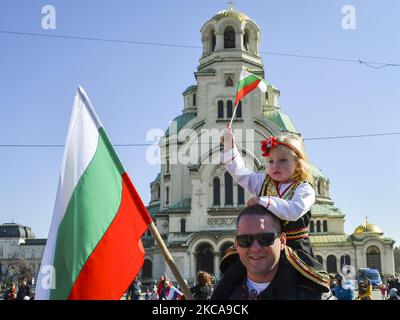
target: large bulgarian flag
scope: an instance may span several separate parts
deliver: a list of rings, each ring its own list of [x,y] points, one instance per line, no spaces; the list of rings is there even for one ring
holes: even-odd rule
[[[262,92],[266,92],[267,90],[267,82],[263,79],[245,70],[242,70],[240,76],[239,82],[238,83],[236,96],[235,103],[235,107],[241,99],[252,91],[258,87]]]
[[[64,154],[52,221],[36,287],[36,299],[120,299],[141,268],[144,261],[144,250],[140,238],[151,222],[151,218],[123,167],[96,114],[84,90],[80,86],[76,93]]]

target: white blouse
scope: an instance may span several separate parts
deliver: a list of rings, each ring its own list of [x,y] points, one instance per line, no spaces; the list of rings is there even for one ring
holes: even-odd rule
[[[284,200],[278,196],[265,196],[259,197],[261,205],[267,208],[279,218],[283,220],[291,221],[295,221],[302,217],[305,213],[309,211],[315,202],[315,191],[309,183],[301,183],[295,190],[292,199],[288,200]],[[254,172],[247,168],[236,146],[233,149],[227,152],[221,152],[221,160],[227,170],[238,184],[257,197],[261,190],[264,181],[266,177],[266,173]],[[282,183],[278,185],[279,192],[282,193],[289,187],[291,183]]]

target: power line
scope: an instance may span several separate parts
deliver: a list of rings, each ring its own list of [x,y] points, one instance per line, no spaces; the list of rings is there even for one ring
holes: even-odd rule
[[[63,35],[55,35],[35,33],[21,32],[4,30],[0,30],[0,33],[4,34],[8,34],[26,36],[52,38],[93,41],[113,43],[140,45],[160,46],[167,47],[183,48],[198,49],[202,49],[201,46],[167,43],[138,41],[128,40],[122,40],[105,38],[83,37],[79,36]],[[377,69],[381,69],[387,67],[400,67],[400,64],[382,62],[368,61],[364,61],[360,59],[351,59],[306,55],[288,53],[276,52],[260,51],[260,54],[280,56],[309,59],[329,61],[342,62],[354,63],[363,64],[371,68]]]
[[[387,136],[400,135],[400,132],[392,132],[390,133],[380,133],[370,134],[354,135],[338,136],[316,137],[304,138],[305,141],[320,140],[332,140],[341,139],[362,138],[383,136]],[[54,148],[65,147],[65,145],[61,144],[0,144],[0,147],[9,148]],[[146,147],[155,145],[157,144],[151,143],[129,143],[127,144],[114,144],[113,147]],[[248,143],[258,143],[262,140],[258,140],[256,141],[242,141]],[[211,144],[206,142],[200,142],[197,144]]]

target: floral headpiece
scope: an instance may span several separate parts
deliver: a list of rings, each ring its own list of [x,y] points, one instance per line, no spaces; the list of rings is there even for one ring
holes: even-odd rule
[[[265,139],[266,140],[261,141],[261,146],[262,156],[267,157],[269,157],[270,151],[278,145],[283,145],[291,149],[299,158],[303,159],[303,158],[298,150],[289,144],[282,142],[278,141],[275,136],[271,136]]]

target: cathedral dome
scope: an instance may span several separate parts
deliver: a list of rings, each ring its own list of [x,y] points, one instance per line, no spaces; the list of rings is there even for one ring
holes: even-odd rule
[[[218,21],[224,18],[228,17],[235,18],[242,22],[242,21],[250,19],[248,16],[243,13],[233,9],[234,8],[228,8],[230,9],[223,10],[217,13],[211,20],[215,20]]]
[[[354,230],[353,235],[360,235],[368,233],[380,234],[381,236],[383,233],[383,231],[377,226],[371,223],[367,223],[369,222],[367,220],[366,222],[360,225]]]

